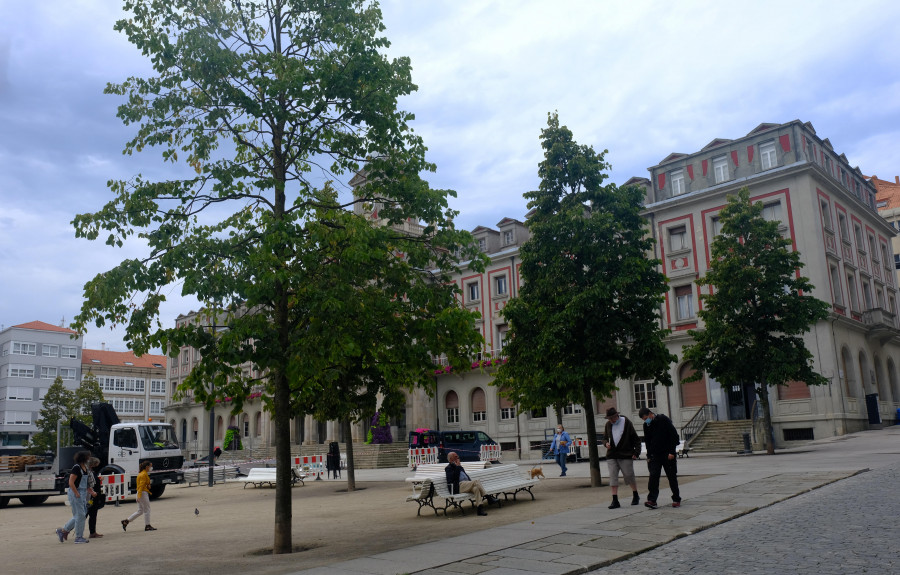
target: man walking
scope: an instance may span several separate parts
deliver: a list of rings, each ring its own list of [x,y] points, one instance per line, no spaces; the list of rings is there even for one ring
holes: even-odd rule
[[[639,411],[639,415],[644,422],[644,434],[647,447],[648,467],[650,475],[649,479],[647,500],[645,506],[652,509],[656,509],[661,471],[665,471],[672,494],[673,507],[680,507],[681,503],[680,493],[677,480],[677,468],[676,451],[679,440],[678,433],[670,419],[664,415],[654,413],[646,407],[642,407]]]
[[[458,454],[454,452],[449,452],[447,458],[449,463],[445,469],[445,473],[448,489],[451,494],[466,493],[471,493],[476,497],[477,505],[477,516],[486,516],[487,514],[483,509],[482,499],[487,499],[488,504],[498,502],[495,497],[486,493],[480,481],[471,479],[465,471],[461,464]]]
[[[605,446],[607,450],[607,462],[610,479],[610,486],[612,494],[612,502],[608,509],[615,509],[621,507],[618,498],[618,479],[620,470],[625,483],[632,488],[633,494],[631,505],[639,505],[640,499],[636,484],[633,463],[640,455],[641,449],[640,439],[633,425],[629,420],[618,413],[615,407],[610,407],[606,413],[607,421],[604,434],[606,439]]]
[[[560,477],[565,477],[567,470],[566,460],[569,452],[570,436],[564,429],[563,424],[558,424],[554,438],[551,444],[550,450],[555,454],[556,463],[561,467],[561,473]]]

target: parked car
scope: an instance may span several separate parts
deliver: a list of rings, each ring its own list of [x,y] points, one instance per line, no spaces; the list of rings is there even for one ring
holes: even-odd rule
[[[447,431],[425,430],[427,431],[409,431],[409,449],[438,446],[438,462],[447,463],[447,453],[456,452],[460,457],[460,461],[480,461],[481,446],[486,445],[499,445],[493,439],[484,432],[471,430]]]

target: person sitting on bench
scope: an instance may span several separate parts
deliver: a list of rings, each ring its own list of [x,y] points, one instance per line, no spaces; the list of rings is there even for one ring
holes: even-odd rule
[[[458,454],[454,452],[449,452],[447,458],[449,463],[445,469],[445,472],[448,488],[451,494],[468,493],[472,493],[477,499],[477,516],[485,516],[488,514],[483,510],[482,499],[487,498],[489,504],[498,501],[495,497],[486,493],[480,481],[471,479],[462,466]]]

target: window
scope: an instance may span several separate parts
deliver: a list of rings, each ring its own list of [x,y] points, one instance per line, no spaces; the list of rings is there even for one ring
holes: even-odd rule
[[[116,412],[120,414],[137,414],[142,415],[144,412],[144,399],[131,399],[113,398],[112,401],[113,406]]]
[[[504,245],[510,245],[514,244],[515,240],[514,231],[512,230],[508,230],[503,232],[503,237]]]
[[[474,282],[467,284],[468,299],[470,302],[474,301],[478,301],[480,298],[480,294],[479,285],[477,282]]]
[[[508,332],[508,327],[507,323],[502,325],[498,326],[497,343],[497,349],[502,350],[505,346],[507,340]]]
[[[884,296],[884,291],[879,287],[876,291],[876,300],[877,308],[881,309],[885,309]]]
[[[852,274],[847,276],[848,288],[850,301],[849,302],[850,307],[852,311],[858,311],[859,309],[858,295],[856,289],[856,285],[854,276]]]
[[[34,343],[12,342],[12,355],[19,355],[36,356],[36,344]]]
[[[686,227],[685,226],[669,229],[669,240],[670,248],[673,252],[686,249],[688,248],[687,241]]]
[[[73,346],[61,346],[60,357],[67,358],[77,359],[77,348]]]
[[[873,303],[871,289],[869,282],[864,280],[862,283],[863,287],[863,294],[865,309],[869,310],[873,308]]]
[[[880,243],[882,257],[881,262],[887,267],[890,263],[890,259],[888,255],[888,250],[886,244],[882,243],[881,245]]]
[[[516,410],[514,406],[509,406],[507,407],[501,407],[501,415],[500,420],[511,420],[516,418]]]
[[[634,382],[634,407],[638,409],[645,407],[652,409],[656,408],[656,397],[654,388],[652,382]]]
[[[779,201],[765,204],[764,205],[762,214],[764,219],[768,221],[776,221],[780,222],[782,219],[782,213],[780,200]]]
[[[572,415],[581,414],[583,411],[580,405],[573,404],[569,404],[563,407],[563,415]]]
[[[186,365],[189,363],[190,355],[190,349],[186,349],[182,351],[181,356],[181,361],[182,365]]]
[[[847,173],[842,167],[840,171],[841,178],[841,182],[845,187],[849,189],[849,181]]]
[[[65,381],[71,380],[75,380],[76,376],[76,368],[60,368],[59,373],[60,377]]]
[[[671,188],[673,196],[684,194],[685,190],[684,175],[682,170],[678,170],[671,173]]]
[[[777,166],[777,160],[774,141],[760,143],[759,149],[761,168],[764,170],[768,170]]]
[[[849,230],[846,216],[840,212],[838,215],[839,224],[839,228],[842,241],[849,243],[850,241]]]
[[[11,386],[7,388],[6,400],[29,401],[33,399],[33,388],[29,387],[15,387]]]
[[[826,230],[832,230],[832,222],[830,210],[830,206],[829,202],[823,199],[824,200],[820,200],[820,211],[822,219],[823,225]]]
[[[7,425],[31,425],[31,412],[21,411],[6,411],[4,414],[4,423]]]
[[[447,423],[459,423],[459,403],[457,394],[453,391],[449,391],[445,397],[445,405],[447,417]]]
[[[46,344],[42,346],[42,355],[45,357],[59,357],[59,345],[48,345]]]
[[[164,415],[163,405],[163,401],[159,400],[152,400],[148,403],[150,408],[149,411],[150,415]]]
[[[508,291],[507,282],[507,277],[504,275],[495,277],[495,289],[496,295],[506,295]]]
[[[721,234],[722,230],[722,224],[719,216],[713,216],[710,221],[710,226],[713,239],[714,238]]]
[[[857,245],[857,249],[861,252],[865,253],[866,248],[865,244],[862,239],[861,227],[855,223],[854,228],[854,232],[855,238]]]
[[[874,236],[868,235],[868,243],[872,259],[875,263],[879,261],[879,256],[876,248]]]
[[[484,251],[486,250],[486,239],[482,238],[478,240],[478,246],[479,250]]]
[[[35,367],[32,365],[24,365],[10,364],[8,368],[8,377],[30,378],[34,378],[35,372]]]
[[[546,408],[539,408],[531,410],[530,415],[532,419],[539,418],[546,418],[547,414]]]
[[[716,184],[727,181],[729,178],[729,173],[727,160],[726,156],[719,156],[721,157],[714,158],[712,162],[714,175]]]
[[[472,393],[471,399],[472,403],[473,421],[476,422],[482,422],[486,421],[486,398],[484,390],[480,388],[476,388]]]
[[[834,303],[839,305],[843,305],[842,291],[840,283],[840,277],[837,265],[832,264],[830,267],[830,271],[831,285]]]
[[[54,380],[57,376],[58,371],[56,367],[41,366],[40,378],[45,379]]]
[[[165,380],[152,379],[150,383],[150,394],[165,394]]]
[[[682,320],[694,318],[693,293],[691,284],[685,286],[679,286],[674,289],[674,293],[676,302],[676,316],[677,320]]]

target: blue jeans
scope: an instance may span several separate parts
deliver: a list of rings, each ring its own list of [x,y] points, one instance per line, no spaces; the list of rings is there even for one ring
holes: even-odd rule
[[[80,498],[75,496],[75,492],[70,489],[68,495],[69,502],[74,516],[63,526],[63,530],[70,531],[74,528],[76,537],[83,537],[86,517],[87,487],[79,488],[77,492]]]
[[[567,469],[566,460],[568,453],[562,453],[558,450],[555,457],[557,464],[561,467],[562,475],[566,475]]]

